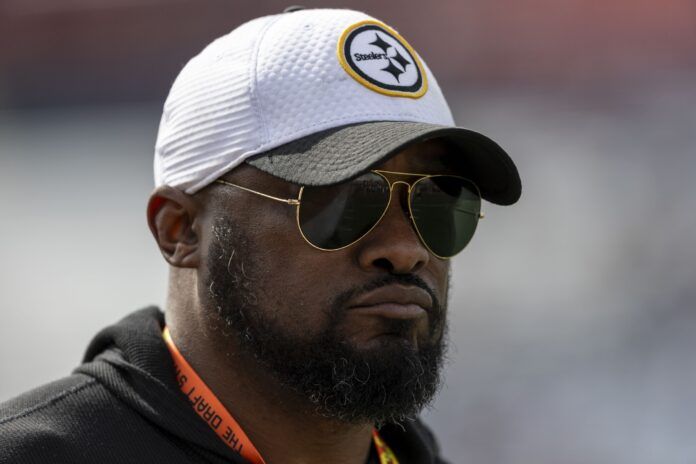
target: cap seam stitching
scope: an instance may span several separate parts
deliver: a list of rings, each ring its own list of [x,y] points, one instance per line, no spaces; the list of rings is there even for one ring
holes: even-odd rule
[[[252,102],[254,115],[258,118],[261,126],[262,136],[262,142],[257,143],[255,149],[257,149],[267,143],[269,136],[268,129],[263,111],[259,111],[261,105],[260,100],[257,94],[257,90],[258,86],[257,81],[258,72],[257,68],[258,64],[258,57],[261,45],[269,29],[281,19],[283,18],[283,15],[278,15],[275,19],[266,24],[262,29],[254,45],[254,48],[252,54],[252,62],[249,71],[251,75],[249,80],[250,84],[249,90],[250,94],[250,99]]]

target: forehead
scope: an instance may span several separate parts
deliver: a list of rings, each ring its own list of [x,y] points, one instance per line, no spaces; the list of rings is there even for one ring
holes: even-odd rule
[[[452,174],[459,173],[456,167],[456,158],[458,154],[454,145],[450,142],[444,139],[433,139],[416,143],[407,147],[385,161],[375,166],[375,169],[428,174]]]

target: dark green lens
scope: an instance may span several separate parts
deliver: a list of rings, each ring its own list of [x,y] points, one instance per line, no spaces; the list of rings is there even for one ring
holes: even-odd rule
[[[411,208],[415,224],[420,235],[427,246],[435,254],[441,257],[450,257],[461,251],[469,242],[473,236],[479,219],[481,200],[477,188],[472,182],[462,178],[442,175],[425,178],[418,181],[414,186],[411,192]]]
[[[377,174],[371,172],[345,183],[328,186],[308,186],[303,189],[298,215],[300,228],[308,241],[319,248],[328,249],[337,249],[349,245],[363,236],[378,222],[385,210],[389,200],[389,186],[385,179]]]

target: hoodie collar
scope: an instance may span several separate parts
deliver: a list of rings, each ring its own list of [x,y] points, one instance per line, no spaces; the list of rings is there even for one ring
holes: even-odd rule
[[[173,361],[161,335],[164,324],[164,313],[156,307],[147,307],[131,314],[117,323],[102,330],[93,338],[86,351],[82,365],[74,371],[93,376],[122,401],[156,426],[188,443],[211,462],[243,462],[238,456],[225,446],[192,409],[176,385]]]

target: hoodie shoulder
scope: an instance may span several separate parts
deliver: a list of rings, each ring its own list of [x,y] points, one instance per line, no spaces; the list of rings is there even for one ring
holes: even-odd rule
[[[103,464],[131,462],[164,463],[223,463],[238,462],[231,449],[227,448],[187,403],[187,399],[178,389],[172,360],[161,336],[164,315],[156,308],[150,307],[133,313],[97,334],[89,345],[84,361],[71,375],[25,393],[0,405],[0,464],[19,463],[48,463]]]
[[[164,463],[179,462],[222,462],[207,459],[199,452],[154,424],[139,411],[133,408],[98,379],[79,372],[28,392],[0,405],[0,464],[20,463],[27,464],[41,463],[102,464],[133,462]]]
[[[79,429],[83,428],[83,424],[91,411],[99,408],[100,396],[107,394],[96,380],[83,374],[74,374],[22,394],[0,405],[0,463],[21,462],[45,462],[47,458],[70,458],[80,453],[74,448],[78,443],[71,439]]]
[[[95,383],[95,379],[83,374],[73,374],[73,375],[54,381],[26,392],[18,396],[0,404],[0,430],[12,423],[25,417],[31,417],[32,415],[39,414],[45,409],[49,409],[56,403],[69,398],[74,395],[78,395],[80,391],[91,386]]]

